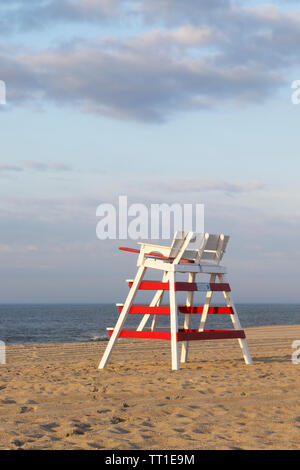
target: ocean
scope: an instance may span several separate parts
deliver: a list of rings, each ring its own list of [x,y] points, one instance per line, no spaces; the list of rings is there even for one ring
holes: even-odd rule
[[[0,309],[0,340],[8,344],[53,343],[99,341],[108,339],[106,328],[114,326],[119,314],[115,304],[25,304],[7,305],[1,304]],[[300,324],[300,304],[256,304],[236,304],[242,327],[270,325]],[[207,328],[230,328],[232,324],[228,315],[208,315]],[[129,315],[124,327],[135,328],[142,317],[141,315]],[[168,326],[169,316],[163,315],[159,317],[158,326]],[[191,328],[195,328],[199,325],[200,315],[193,315]],[[183,325],[183,315],[180,314],[179,324]]]

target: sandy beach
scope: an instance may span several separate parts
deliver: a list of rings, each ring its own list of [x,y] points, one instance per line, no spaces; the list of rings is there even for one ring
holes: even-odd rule
[[[9,449],[201,449],[300,449],[300,366],[292,363],[291,356],[294,351],[291,346],[293,340],[300,340],[300,325],[251,328],[245,330],[254,365],[245,366],[237,340],[191,342],[189,363],[182,365],[180,371],[170,371],[170,343],[166,341],[132,340],[119,340],[107,369],[99,372],[97,365],[106,345],[106,342],[38,345],[12,345],[7,348],[7,365],[0,365],[0,449]]]

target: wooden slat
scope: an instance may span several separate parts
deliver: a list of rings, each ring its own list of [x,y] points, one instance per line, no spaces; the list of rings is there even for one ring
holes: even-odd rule
[[[205,330],[201,332],[195,329],[191,329],[185,330],[183,329],[179,329],[177,335],[177,341],[183,341],[206,340],[221,340],[228,339],[245,338],[245,334],[244,330]],[[171,340],[171,335],[170,331],[151,331],[145,330],[141,331],[131,330],[122,330],[119,336],[121,338],[128,338],[151,339]],[[109,336],[113,334],[113,329],[108,330]]]
[[[169,340],[171,339],[171,335],[170,331],[164,331],[166,332],[158,331],[150,331],[144,330],[140,331],[132,330],[124,330],[120,332],[119,338],[130,338],[151,339],[158,339]],[[108,331],[110,337],[112,334],[113,330]]]
[[[131,307],[129,314],[135,314],[166,315],[170,315],[170,308],[168,305],[162,306],[157,306],[153,307],[146,305],[136,305]],[[232,307],[220,306],[213,306],[209,307],[208,314],[215,314],[219,315],[222,314],[226,314],[233,315],[234,311]],[[196,306],[190,307],[183,305],[179,305],[178,308],[179,313],[186,314],[202,314],[203,310],[203,306]],[[122,311],[123,305],[117,305],[120,313]]]
[[[230,287],[228,283],[197,283],[179,282],[175,282],[175,291],[197,291],[201,292],[214,291],[219,291],[230,292]],[[141,290],[162,290],[166,291],[169,290],[169,282],[149,281],[142,281],[139,288]],[[131,288],[133,282],[129,282],[129,287]]]
[[[208,314],[219,314],[217,315],[224,314],[234,315],[234,311],[231,307],[221,306],[210,306],[208,310]],[[202,314],[203,312],[203,306],[198,306],[188,307],[183,305],[179,305],[181,306],[178,306],[178,310],[180,313],[189,314]]]
[[[148,314],[153,315],[151,314],[158,315],[169,315],[170,313],[170,307],[168,306],[157,306],[151,307],[153,306],[139,305],[134,305],[136,306],[132,306],[129,312],[129,314]],[[123,307],[119,305],[118,304],[118,308],[121,313]]]
[[[169,290],[169,284],[168,282],[150,281],[143,281],[140,285],[139,289],[144,290]],[[131,289],[132,285],[132,282],[129,282],[129,286]]]
[[[243,330],[206,330],[199,332],[198,330],[192,329],[187,330],[179,329],[178,334],[178,341],[204,340],[219,340],[228,339],[241,338],[245,338],[245,334]]]
[[[175,285],[175,290],[180,291],[198,291],[202,292],[213,291],[223,291],[228,292],[230,291],[230,287],[228,283],[196,283],[180,282],[176,282]]]

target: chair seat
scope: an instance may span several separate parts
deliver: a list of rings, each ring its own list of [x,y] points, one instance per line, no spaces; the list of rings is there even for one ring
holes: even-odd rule
[[[174,271],[177,272],[193,272],[197,273],[218,274],[223,274],[227,273],[227,268],[224,266],[217,265],[203,264],[198,265],[196,264],[189,264],[188,266],[180,264],[176,265],[174,265]]]

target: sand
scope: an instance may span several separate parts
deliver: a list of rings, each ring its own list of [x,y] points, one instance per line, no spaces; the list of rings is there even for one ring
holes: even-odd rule
[[[180,371],[170,371],[170,343],[166,341],[140,340],[119,340],[107,369],[99,371],[96,366],[106,346],[105,342],[50,345],[12,345],[7,348],[7,365],[0,365],[0,449],[173,449],[300,449],[300,366],[292,363],[291,356],[294,351],[291,346],[293,340],[300,340],[300,325],[251,328],[246,330],[247,338],[254,364],[250,366],[244,364],[237,340],[191,342],[189,362],[181,366]]]

